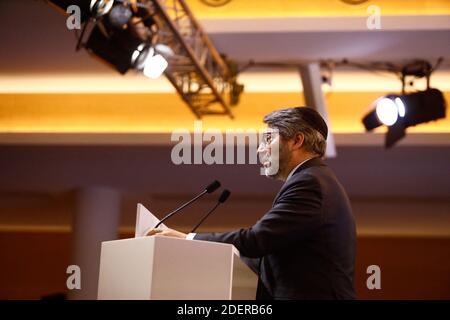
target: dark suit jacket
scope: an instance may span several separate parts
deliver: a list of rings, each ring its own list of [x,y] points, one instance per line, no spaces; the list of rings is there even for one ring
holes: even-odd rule
[[[319,157],[307,161],[299,167],[283,186],[275,198],[272,208],[250,228],[224,233],[199,233],[193,239],[228,243],[233,244],[243,256],[250,258],[262,258],[260,269],[260,286],[274,299],[355,299],[355,294],[353,285],[356,236],[355,225],[348,198],[343,188],[333,173]],[[259,291],[259,298],[268,298]]]

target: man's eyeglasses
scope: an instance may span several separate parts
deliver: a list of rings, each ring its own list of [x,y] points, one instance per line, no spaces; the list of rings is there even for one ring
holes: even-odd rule
[[[278,132],[276,131],[267,131],[262,134],[262,143],[266,145],[267,145],[271,144],[274,139],[278,136]]]

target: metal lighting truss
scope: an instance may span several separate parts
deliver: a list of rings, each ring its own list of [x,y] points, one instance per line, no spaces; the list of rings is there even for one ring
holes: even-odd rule
[[[232,72],[229,65],[218,52],[205,32],[193,15],[184,0],[142,0],[141,3],[147,3],[154,8],[153,18],[158,28],[156,43],[166,45],[172,49],[174,54],[167,58],[170,67],[164,72],[166,76],[195,115],[199,118],[205,115],[227,115],[232,118],[234,117],[230,109],[232,102],[233,87],[237,85],[236,80],[236,73]]]
[[[108,34],[108,24],[104,24],[103,20],[112,5],[123,5],[132,9],[133,15],[124,28],[128,28],[134,36],[138,37],[145,43],[150,44],[154,47],[156,52],[162,54],[168,62],[168,67],[164,73],[181,97],[187,104],[197,118],[207,115],[227,115],[234,119],[230,106],[237,104],[243,86],[237,83],[237,65],[220,55],[205,32],[188,7],[184,0],[102,0],[94,1],[85,0],[79,3],[84,11],[84,26],[78,38],[77,50],[84,46],[83,41],[84,36],[93,26],[98,26],[104,34]],[[77,4],[76,0],[47,0],[52,3],[64,10],[72,3]],[[158,52],[158,48],[165,48],[164,52]],[[96,9],[101,12],[93,12],[93,4]],[[94,4],[100,4],[97,8]]]

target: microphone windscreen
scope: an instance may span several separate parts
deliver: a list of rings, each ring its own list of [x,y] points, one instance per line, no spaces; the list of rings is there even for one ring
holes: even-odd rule
[[[231,193],[229,190],[225,189],[220,196],[218,201],[221,203],[225,202],[227,200]]]
[[[216,180],[214,181],[205,188],[205,190],[208,192],[206,193],[211,193],[218,189],[221,185],[219,181]]]

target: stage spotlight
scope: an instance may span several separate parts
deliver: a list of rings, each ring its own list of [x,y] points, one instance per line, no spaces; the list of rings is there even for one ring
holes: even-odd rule
[[[376,114],[378,118],[384,125],[389,126],[393,125],[397,120],[399,115],[399,111],[397,106],[394,100],[390,98],[385,97],[380,99],[377,103],[376,108]]]
[[[388,126],[388,131],[384,145],[388,148],[392,146],[405,135],[405,131],[408,127],[446,117],[446,102],[442,93],[437,89],[430,88],[426,90],[404,95],[390,95],[377,99],[375,110],[370,111],[362,120],[366,130],[370,131],[382,125]]]
[[[405,105],[401,99],[402,98],[396,97],[394,100],[395,103],[397,107],[399,116],[402,117],[404,117],[406,113]]]
[[[141,71],[144,67],[146,59],[148,55],[152,56],[154,53],[154,49],[150,45],[142,43],[133,51],[131,58],[131,63],[133,67]]]
[[[121,74],[125,74],[130,69],[135,69],[150,78],[158,78],[164,73],[177,92],[188,105],[197,118],[207,115],[216,114],[226,115],[233,118],[227,95],[231,93],[231,103],[236,104],[244,86],[236,83],[237,72],[232,72],[211,42],[207,34],[184,2],[159,1],[127,0],[45,0],[49,3],[60,8],[70,15],[66,22],[69,29],[80,29],[74,31],[77,41],[75,50],[85,49],[92,55],[107,63]]]
[[[129,69],[134,67],[132,60],[132,56],[135,51],[140,45],[142,41],[141,39],[131,36],[129,30],[115,30],[107,32],[102,26],[101,24],[97,24],[92,31],[85,46],[87,50],[107,62],[122,74],[125,74]]]
[[[98,18],[110,12],[114,4],[114,0],[91,0],[90,5],[90,9],[92,14],[97,18]]]
[[[446,102],[442,92],[437,89],[428,89],[428,90],[411,94],[405,97],[405,104],[406,114],[405,118],[407,119],[406,124],[408,126],[414,126],[418,124],[427,122],[435,120],[446,117]]]
[[[72,5],[76,5],[80,8],[81,14],[81,21],[83,22],[92,17],[97,18],[109,12],[113,6],[115,0],[81,0],[77,1],[71,0],[47,0],[51,3],[55,5],[61,9],[66,13],[68,7]]]
[[[155,48],[147,44],[142,44],[137,47],[137,49],[133,52],[131,60],[132,65],[138,70],[142,70],[144,75],[155,80],[161,76],[168,66],[168,62],[162,55],[158,53],[160,49],[166,50],[164,45],[156,45]],[[167,51],[167,55],[173,54],[172,50],[167,47],[171,51]]]
[[[113,6],[108,15],[108,18],[110,23],[113,27],[121,29],[125,28],[133,15],[131,9],[127,6],[120,4]]]
[[[162,55],[158,54],[155,55],[147,57],[143,71],[144,75],[150,78],[155,79],[159,78],[164,72],[168,66],[168,62],[167,61]]]
[[[406,112],[404,104],[401,97],[397,95],[388,95],[380,98],[375,101],[375,109],[368,114],[363,118],[363,123],[367,131],[370,131],[382,125],[391,126],[396,123],[399,117],[404,117]]]
[[[173,50],[168,46],[164,44],[156,44],[155,47],[155,51],[160,54],[164,56],[165,58],[169,58],[173,56],[174,54]]]

